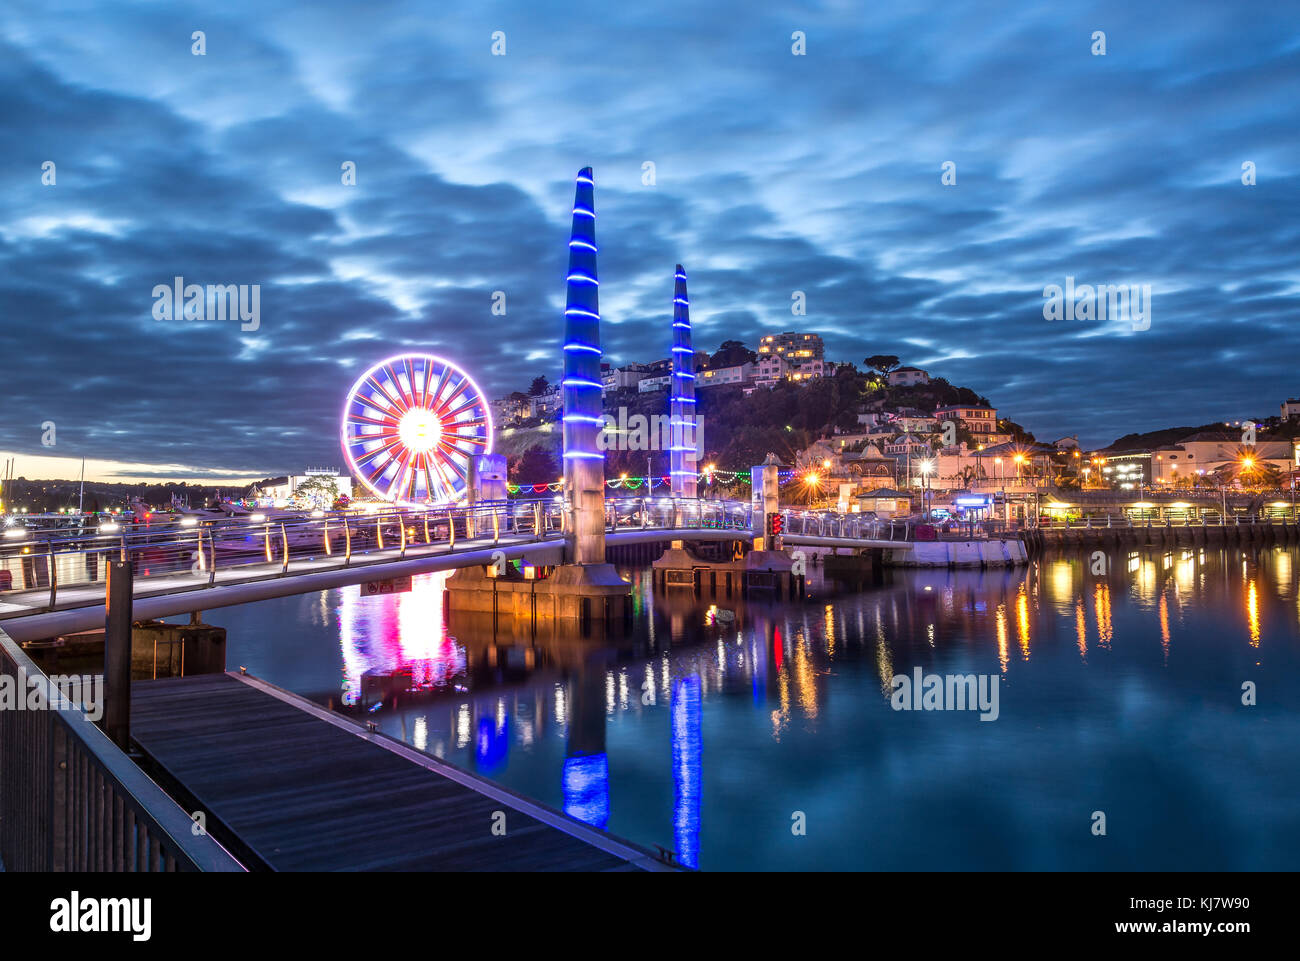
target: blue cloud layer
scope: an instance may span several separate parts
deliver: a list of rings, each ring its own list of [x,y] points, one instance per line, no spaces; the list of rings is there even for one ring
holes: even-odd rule
[[[0,356],[7,416],[0,420],[0,448],[274,472],[337,459],[337,415],[346,386],[372,361],[405,348],[452,355],[494,395],[558,371],[568,214],[575,171],[595,167],[606,359],[623,363],[667,354],[674,263],[686,264],[699,345],[791,328],[822,332],[836,360],[889,352],[977,390],[1042,436],[1076,433],[1097,444],[1130,430],[1266,414],[1294,394],[1300,298],[1296,85],[1300,56],[1296,14],[1274,4],[1061,4],[1011,11],[999,6],[825,4],[760,10],[746,3],[640,5],[500,3],[459,10],[398,2],[282,7],[233,2],[214,14],[195,4],[20,4],[0,16]],[[1042,289],[1069,276],[1088,284],[1151,283],[1155,297],[1151,329],[1042,319]],[[261,329],[242,333],[236,321],[154,321],[150,290],[179,274],[194,283],[261,284]],[[45,420],[58,423],[58,451],[38,445]],[[791,291],[807,292],[808,316],[790,315]],[[1107,56],[1090,55],[1092,31],[1107,32]],[[191,55],[192,31],[206,31],[207,56]],[[807,56],[790,55],[794,30],[807,33]],[[357,186],[340,184],[340,164],[356,162]],[[1241,185],[1241,162],[1257,164],[1258,185]],[[41,163],[57,163],[57,186],[41,185]],[[957,164],[957,186],[940,185],[941,164]],[[494,290],[507,293],[507,316],[491,315]],[[491,55],[492,31],[506,32],[506,56]],[[643,162],[656,164],[657,184],[642,185]]]

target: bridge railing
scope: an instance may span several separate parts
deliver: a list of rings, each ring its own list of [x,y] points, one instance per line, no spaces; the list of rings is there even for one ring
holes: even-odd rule
[[[505,541],[557,539],[565,535],[566,504],[560,497],[485,501],[469,506],[427,508],[390,508],[368,511],[251,514],[245,517],[140,525],[112,522],[82,532],[51,531],[43,539],[21,528],[6,528],[18,535],[0,534],[0,619],[29,611],[34,606],[57,608],[62,591],[102,584],[110,560],[132,560],[137,584],[163,593],[215,585],[220,576],[233,571],[246,578],[272,577],[467,548],[479,549]],[[606,531],[612,532],[642,529],[714,529],[746,531],[754,528],[750,501],[643,496],[606,498]],[[786,534],[856,539],[907,540],[911,535],[911,525],[849,514],[786,509]],[[22,606],[5,612],[4,601],[21,598]]]
[[[18,536],[0,535],[0,618],[6,616],[3,601],[21,595],[27,611],[34,601],[47,609],[57,607],[61,590],[102,584],[109,561],[120,559],[134,562],[135,579],[160,591],[187,590],[217,583],[218,575],[235,570],[247,577],[273,577],[306,570],[320,570],[470,547],[478,549],[507,540],[547,540],[564,536],[566,504],[558,497],[485,501],[469,506],[299,513],[256,513],[243,517],[173,523],[130,524],[112,521],[88,531],[54,530],[42,538],[22,528],[8,528]],[[750,528],[748,502],[645,497],[607,499],[606,520],[608,531],[648,528]]]
[[[237,569],[249,575],[273,576],[309,566],[313,569],[363,563],[379,554],[400,556],[472,543],[478,546],[520,536],[538,539],[559,536],[563,533],[563,505],[553,499],[484,502],[462,507],[284,514],[254,514],[244,517],[139,525],[111,522],[87,532],[50,531],[44,538],[17,526],[0,531],[0,617],[5,596],[38,593],[49,608],[57,605],[60,591],[102,583],[108,562],[118,559],[134,561],[136,580],[152,580],[170,590],[215,583],[218,573]]]
[[[788,508],[783,510],[786,534],[842,539],[897,541],[906,541],[912,539],[915,527],[910,521],[885,519],[853,513],[845,513]]]
[[[1070,530],[1130,528],[1253,526],[1289,526],[1296,522],[1289,514],[1278,511],[1265,511],[1257,514],[1223,514],[1216,512],[1202,512],[1197,516],[1187,513],[1172,515],[1167,512],[1163,518],[1154,515],[1136,516],[1129,514],[1088,515],[1077,519],[1067,519],[1042,522],[1036,526],[1041,530]]]
[[[0,709],[0,859],[9,871],[242,871],[242,867],[207,834],[195,831],[195,822],[114,744],[6,634],[0,630],[0,678],[5,678],[25,709]],[[40,689],[39,706],[33,709],[32,691]]]

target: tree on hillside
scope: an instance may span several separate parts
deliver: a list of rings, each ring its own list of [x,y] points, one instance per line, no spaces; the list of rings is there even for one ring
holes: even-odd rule
[[[864,359],[864,364],[869,369],[879,372],[881,382],[887,381],[888,374],[900,365],[899,357],[892,355],[874,355]]]
[[[1010,434],[1014,442],[1022,446],[1027,446],[1037,443],[1033,433],[1027,431],[1020,425],[1008,419],[999,419],[997,425],[999,432]]]
[[[547,393],[550,389],[550,385],[546,377],[539,376],[533,379],[528,392],[529,396],[539,396]]]
[[[727,340],[722,343],[719,348],[709,359],[709,367],[714,368],[729,367],[754,362],[758,355],[739,341]]]
[[[553,481],[559,476],[559,467],[555,456],[548,450],[540,446],[534,446],[529,448],[509,465],[509,476],[517,483],[548,483]]]

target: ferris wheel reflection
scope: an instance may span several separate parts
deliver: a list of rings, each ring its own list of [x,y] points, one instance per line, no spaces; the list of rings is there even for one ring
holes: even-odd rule
[[[349,588],[342,591],[337,611],[342,665],[342,703],[349,707],[372,708],[392,696],[410,692],[431,692],[454,689],[455,678],[466,671],[465,650],[446,632],[443,601],[447,572],[414,577],[410,592],[364,597]]]

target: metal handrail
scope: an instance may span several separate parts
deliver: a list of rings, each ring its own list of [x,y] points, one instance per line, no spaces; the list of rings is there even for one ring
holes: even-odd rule
[[[9,871],[244,871],[243,867],[206,833],[195,830],[195,821],[50,682],[17,643],[0,630],[0,675],[11,677],[24,698],[31,680],[44,684],[50,696],[45,709],[0,711],[0,858]]]
[[[318,517],[247,520],[224,519],[171,531],[121,531],[110,538],[80,537],[49,542],[42,554],[14,555],[14,547],[32,547],[32,543],[0,544],[0,567],[21,557],[38,558],[49,570],[26,569],[25,582],[12,584],[10,593],[48,590],[47,610],[69,589],[99,582],[102,565],[120,554],[137,561],[136,585],[155,577],[194,574],[196,588],[216,586],[218,573],[244,568],[252,576],[287,576],[296,562],[311,561],[313,571],[326,570],[321,561],[342,569],[357,563],[358,555],[379,554],[402,558],[462,549],[474,544],[499,544],[507,537],[531,536],[543,542],[563,534],[566,503],[553,497],[523,500],[489,501],[460,507],[391,509],[369,512],[328,512]],[[752,504],[748,501],[641,496],[607,498],[607,531],[687,528],[686,529],[752,530]],[[849,514],[786,510],[787,534],[878,540],[907,540],[913,528]],[[67,558],[85,557],[85,576],[68,570]],[[425,542],[409,534],[419,522],[425,526]],[[278,529],[279,551],[272,547],[273,526]],[[328,541],[340,541],[337,551]],[[463,538],[473,544],[456,543]]]

